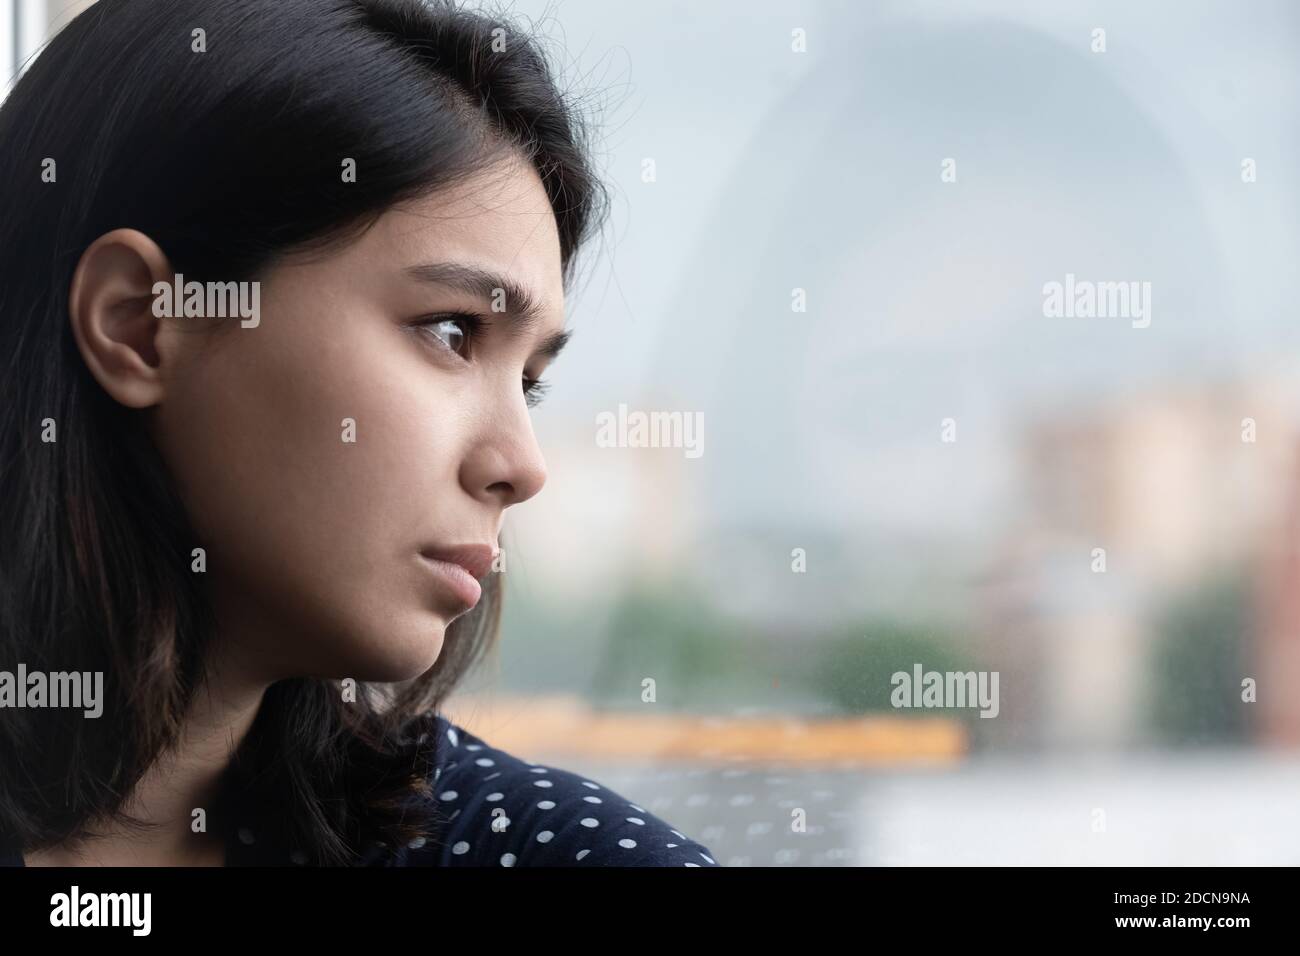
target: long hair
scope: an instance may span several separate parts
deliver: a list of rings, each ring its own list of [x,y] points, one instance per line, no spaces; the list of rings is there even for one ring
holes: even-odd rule
[[[170,476],[137,411],[114,402],[90,375],[72,337],[67,294],[79,256],[96,237],[121,226],[152,237],[187,279],[251,280],[287,253],[322,248],[357,234],[395,203],[455,184],[506,150],[522,150],[539,172],[556,218],[566,285],[578,250],[599,224],[608,199],[591,165],[587,126],[556,81],[556,70],[536,40],[503,17],[481,15],[441,0],[99,0],[53,38],[0,108],[0,450],[0,667],[104,673],[103,714],[96,720],[59,707],[0,711],[0,841],[29,850],[94,835],[95,820],[144,827],[123,808],[134,784],[175,743],[188,705],[202,678],[215,628],[213,610],[188,557],[196,539]],[[275,810],[279,832],[316,864],[352,863],[367,843],[395,844],[423,833],[437,817],[418,797],[429,784],[432,716],[450,690],[496,639],[500,617],[500,576],[492,574],[476,609],[453,622],[436,666],[410,683],[363,686],[355,703],[343,703],[336,681],[291,678],[270,686],[222,790]],[[356,163],[356,182],[343,182],[342,160]]]

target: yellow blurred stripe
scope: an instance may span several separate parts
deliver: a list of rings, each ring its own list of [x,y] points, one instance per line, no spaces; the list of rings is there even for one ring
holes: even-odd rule
[[[592,710],[574,697],[496,697],[454,698],[441,709],[446,716],[495,747],[521,755],[573,755],[605,760],[749,761],[818,764],[885,765],[915,762],[946,762],[965,756],[969,737],[960,722],[942,717],[903,718],[891,715],[820,719],[778,715],[720,717],[660,712],[648,703],[643,713]]]

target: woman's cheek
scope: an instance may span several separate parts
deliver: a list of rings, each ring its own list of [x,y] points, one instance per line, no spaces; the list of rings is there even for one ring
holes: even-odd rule
[[[258,329],[237,329],[194,364],[163,423],[162,436],[196,529],[209,553],[209,569],[270,612],[281,635],[276,664],[398,674],[430,665],[439,652],[443,626],[416,554],[429,541],[458,541],[478,528],[470,499],[460,487],[458,464],[475,417],[474,376],[448,369],[419,342],[356,303],[335,312],[272,289]]]

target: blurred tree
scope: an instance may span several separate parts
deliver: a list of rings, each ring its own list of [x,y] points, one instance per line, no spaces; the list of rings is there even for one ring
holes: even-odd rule
[[[707,597],[682,584],[641,585],[625,593],[613,607],[609,635],[593,678],[591,700],[604,706],[633,707],[639,701],[642,679],[655,678],[657,702],[675,709],[726,710],[740,705],[850,714],[895,710],[890,705],[891,674],[920,664],[927,670],[966,670],[970,667],[956,650],[950,634],[944,627],[887,619],[847,625],[829,633],[766,632],[733,620],[712,606]]]
[[[709,688],[759,680],[751,655],[745,654],[735,626],[685,583],[640,586],[625,593],[612,609],[609,628],[610,637],[593,678],[593,699],[607,704],[630,705],[640,699],[642,679],[655,679],[657,702],[679,707],[691,702],[702,705],[719,703],[705,699]]]
[[[1248,578],[1239,572],[1218,577],[1171,602],[1159,617],[1151,662],[1152,686],[1149,715],[1152,728],[1164,742],[1179,745],[1221,744],[1242,742],[1247,735],[1249,706],[1241,700],[1241,679],[1248,674],[1246,659],[1247,638],[1255,631]]]
[[[911,673],[915,664],[921,664],[925,670],[962,671],[970,669],[945,629],[916,622],[884,619],[861,623],[818,642],[816,662],[812,669],[813,680],[823,698],[838,711],[851,714],[894,710],[890,701],[892,675],[900,670]],[[913,711],[896,711],[905,714]]]

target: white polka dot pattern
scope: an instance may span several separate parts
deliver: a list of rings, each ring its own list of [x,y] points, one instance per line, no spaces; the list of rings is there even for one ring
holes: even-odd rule
[[[621,795],[581,775],[558,768],[534,764],[500,750],[438,714],[437,790],[433,799],[445,825],[421,844],[400,847],[381,866],[559,866],[718,867],[709,849]]]

